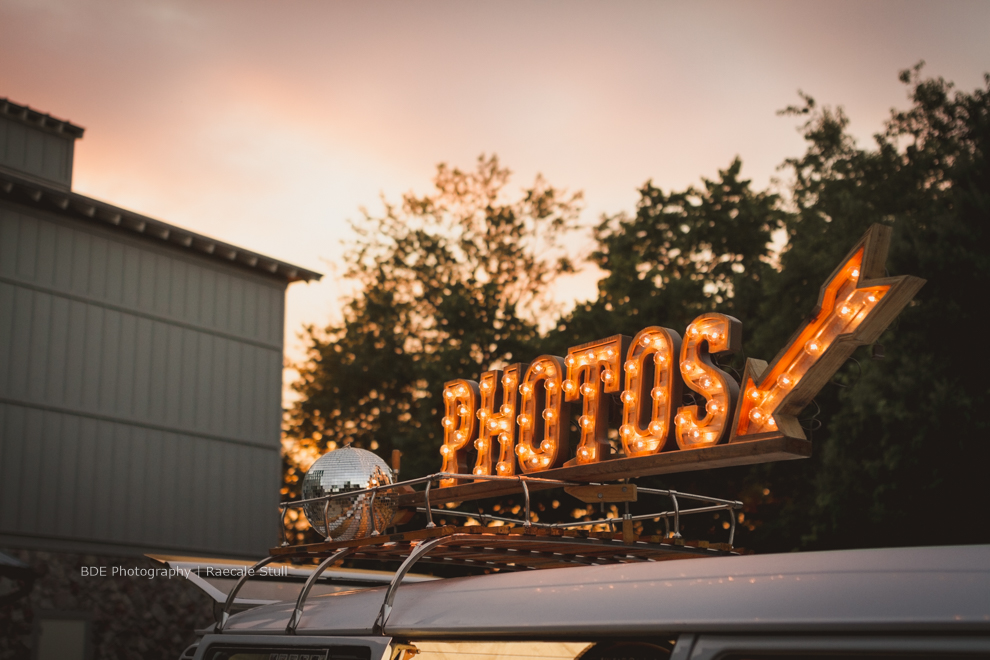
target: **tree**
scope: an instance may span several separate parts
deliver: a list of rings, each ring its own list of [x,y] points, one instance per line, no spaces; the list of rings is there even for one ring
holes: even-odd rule
[[[743,316],[760,300],[761,280],[771,265],[771,233],[782,226],[786,214],[780,210],[779,198],[768,191],[753,192],[750,181],[740,178],[742,163],[737,157],[717,180],[703,179],[703,187],[665,193],[650,180],[641,188],[635,216],[623,213],[604,217],[593,233],[598,247],[588,258],[606,273],[598,284],[598,300],[577,306],[549,341],[560,348],[621,332],[631,335],[647,325],[660,324],[682,333],[688,323],[701,313],[715,310]]]
[[[438,471],[443,407],[439,396],[445,381],[458,377],[475,378],[492,366],[534,356],[540,318],[552,310],[546,292],[555,277],[572,269],[557,240],[570,229],[580,209],[581,193],[569,194],[546,183],[540,176],[514,200],[506,192],[511,173],[494,157],[480,157],[473,172],[438,165],[433,191],[425,195],[406,194],[399,205],[386,203],[382,215],[365,214],[354,228],[358,235],[347,255],[347,277],[356,284],[356,293],[344,304],[341,321],[323,329],[307,328],[308,356],[293,387],[300,397],[287,414],[286,434],[298,447],[323,451],[346,442],[388,455],[391,449],[403,450],[402,478]],[[285,496],[295,494],[302,471],[288,458]]]
[[[870,222],[881,221],[894,225],[894,239],[887,265],[893,274],[912,273],[929,281],[883,339],[886,359],[862,362],[861,376],[854,365],[844,371],[823,414],[824,428],[816,439],[818,456],[811,525],[802,545],[813,547],[904,545],[935,541],[952,543],[990,541],[990,520],[966,505],[979,500],[984,480],[980,457],[988,430],[987,353],[966,345],[972,329],[982,327],[985,314],[980,305],[990,284],[990,76],[983,87],[970,93],[957,92],[943,79],[923,79],[920,65],[900,76],[910,87],[911,108],[893,112],[872,150],[859,150],[845,134],[846,119],[840,111],[819,110],[810,98],[799,112],[809,115],[804,131],[810,147],[804,157],[788,162],[795,173],[794,200],[799,210],[788,225],[789,248],[782,258],[782,271],[767,293],[770,298],[793,299],[801,306],[812,294],[803,282],[839,257],[842,237],[858,235]]]

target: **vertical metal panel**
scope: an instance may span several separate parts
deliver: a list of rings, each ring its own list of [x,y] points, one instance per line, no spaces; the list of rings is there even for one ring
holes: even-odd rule
[[[56,482],[50,486],[56,494],[54,515],[51,526],[56,531],[62,530],[62,533],[69,534],[74,533],[76,525],[74,506],[78,493],[82,488],[78,481],[80,477],[79,467],[81,458],[80,453],[82,446],[79,440],[81,428],[81,418],[70,415],[57,415],[61,423],[54,454],[48,458],[57,464]],[[57,416],[49,415],[50,419]]]
[[[23,289],[16,288],[14,299],[12,342],[10,349],[10,369],[8,373],[8,393],[21,392],[26,390],[30,372],[29,357],[29,350],[31,335],[30,323],[35,296]]]
[[[28,127],[20,123],[4,118],[0,118],[0,122],[5,126],[5,141],[3,155],[3,163],[12,168],[23,169],[25,165],[26,148]]]
[[[39,523],[39,497],[41,484],[46,482],[48,477],[43,458],[43,444],[46,416],[42,411],[28,409],[26,414],[24,438],[28,441],[24,445],[21,467],[23,478],[21,483],[20,504],[17,513],[17,526],[27,532],[37,531]]]
[[[0,463],[0,528],[13,529],[18,527],[17,513],[19,509],[21,494],[21,466],[24,447],[24,435],[25,409],[0,404],[3,413],[0,417],[0,455],[3,459]]]
[[[97,425],[95,420],[80,417],[75,439],[79,447],[77,466],[78,477],[76,490],[73,494],[74,504],[73,526],[70,533],[74,536],[96,535],[96,520],[102,517],[97,500],[98,490],[94,483],[101,460],[98,454]]]
[[[104,311],[103,336],[103,347],[101,351],[100,378],[98,386],[93,389],[97,392],[96,409],[103,414],[113,416],[116,412],[116,404],[118,392],[119,366],[121,358],[121,344],[122,314],[114,309]]]
[[[45,391],[45,375],[47,368],[50,344],[49,338],[51,325],[51,310],[52,296],[41,294],[35,296],[29,325],[30,341],[28,346],[27,375],[27,382],[26,393],[29,398],[36,399],[44,397]]]
[[[15,287],[0,281],[0,396],[6,395],[9,391],[9,380],[12,374],[11,363],[11,353],[13,349],[13,339],[15,318],[14,309]]]
[[[54,285],[56,256],[55,254],[57,227],[49,223],[39,223],[38,230],[37,262],[36,281],[41,285]]]

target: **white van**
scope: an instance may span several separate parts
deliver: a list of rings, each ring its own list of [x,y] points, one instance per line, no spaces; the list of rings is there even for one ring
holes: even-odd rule
[[[299,614],[293,601],[269,603],[232,615],[200,640],[193,657],[197,660],[408,660],[415,654],[422,660],[758,660],[790,657],[837,658],[990,658],[990,546],[958,546],[715,557],[694,560],[642,561],[403,582],[404,570],[387,586],[331,592],[300,598]]]

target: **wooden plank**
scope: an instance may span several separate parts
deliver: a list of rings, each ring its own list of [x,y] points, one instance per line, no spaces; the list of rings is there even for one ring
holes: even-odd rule
[[[533,477],[574,482],[612,481],[639,476],[646,476],[806,458],[811,455],[812,447],[809,441],[784,436],[780,434],[756,440],[689,450],[676,450],[647,456],[620,458],[587,465],[557,468],[532,474]],[[520,493],[522,489],[517,481],[477,481],[447,488],[430,489],[430,506],[450,502],[461,502]],[[424,492],[420,491],[399,496],[399,507],[423,506],[425,502]],[[533,481],[527,483],[530,491],[545,490],[560,487],[552,483]]]
[[[637,502],[637,489],[635,484],[611,484],[609,485],[592,485],[568,487],[564,489],[566,493],[586,503],[591,504],[602,502],[610,503],[623,502]]]

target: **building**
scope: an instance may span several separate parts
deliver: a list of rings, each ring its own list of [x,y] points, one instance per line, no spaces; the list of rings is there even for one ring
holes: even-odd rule
[[[114,580],[82,580],[83,564],[143,566],[145,552],[246,557],[262,557],[277,538],[276,507],[279,497],[284,294],[288,283],[320,279],[319,274],[72,192],[73,143],[83,135],[83,128],[0,98],[0,549],[76,585],[67,591],[114,588]],[[30,627],[34,646],[44,646],[44,621],[79,621],[89,648],[111,654],[102,644],[104,612],[78,595],[61,599],[56,592],[40,609],[51,610],[48,620],[29,613],[21,623]],[[47,589],[42,574],[30,599]]]

